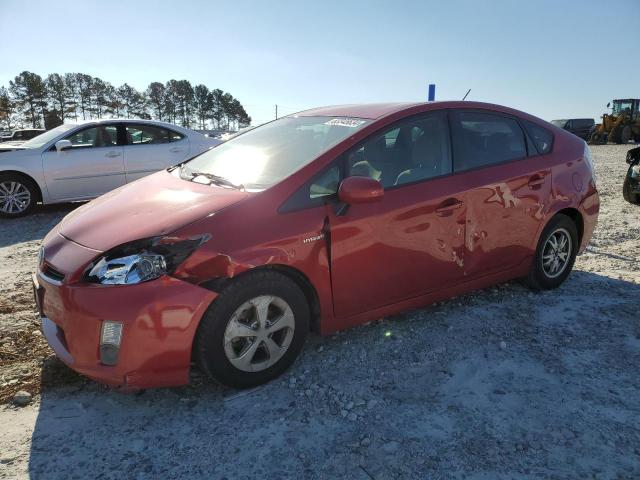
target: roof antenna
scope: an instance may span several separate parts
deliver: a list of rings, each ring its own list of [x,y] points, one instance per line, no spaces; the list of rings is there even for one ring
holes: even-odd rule
[[[465,95],[462,100],[463,101],[466,99],[469,94],[471,90],[470,88]]]

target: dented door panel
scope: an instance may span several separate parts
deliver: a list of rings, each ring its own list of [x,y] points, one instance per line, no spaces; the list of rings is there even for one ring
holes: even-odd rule
[[[467,181],[468,187],[465,196],[467,204],[467,224],[465,244],[465,275],[469,277],[480,276],[515,267],[534,255],[536,244],[536,233],[545,216],[551,189],[551,168],[545,157],[532,157],[486,168],[464,174],[469,176]]]

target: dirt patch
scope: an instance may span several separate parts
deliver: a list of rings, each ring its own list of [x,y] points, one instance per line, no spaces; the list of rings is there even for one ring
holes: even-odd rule
[[[71,370],[58,359],[48,345],[40,330],[35,327],[31,330],[18,330],[4,334],[0,339],[0,402],[10,401],[18,390],[24,390],[34,395],[39,394],[48,388],[57,386],[80,383],[85,381],[83,377]]]

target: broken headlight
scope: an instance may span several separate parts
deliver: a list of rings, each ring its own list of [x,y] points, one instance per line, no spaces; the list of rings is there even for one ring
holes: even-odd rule
[[[172,273],[193,251],[209,239],[209,234],[188,239],[172,237],[156,237],[133,242],[114,248],[90,264],[85,273],[85,281],[107,285],[119,285],[136,284],[159,278],[163,275]]]

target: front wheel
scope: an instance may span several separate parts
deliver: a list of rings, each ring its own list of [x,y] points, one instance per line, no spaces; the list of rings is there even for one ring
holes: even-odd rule
[[[37,200],[37,191],[35,185],[30,181],[14,174],[0,174],[0,217],[13,218],[22,216],[30,212],[34,206]]]
[[[248,388],[265,383],[282,374],[294,361],[303,347],[309,329],[310,311],[306,298],[299,286],[285,276],[271,270],[245,274],[223,290],[204,316],[199,327],[195,342],[195,356],[200,368],[210,376],[227,385],[238,388]]]
[[[579,246],[576,226],[572,219],[562,214],[558,214],[551,219],[543,231],[537,246],[533,266],[525,282],[534,290],[543,290],[556,288],[561,285],[571,272]]]

